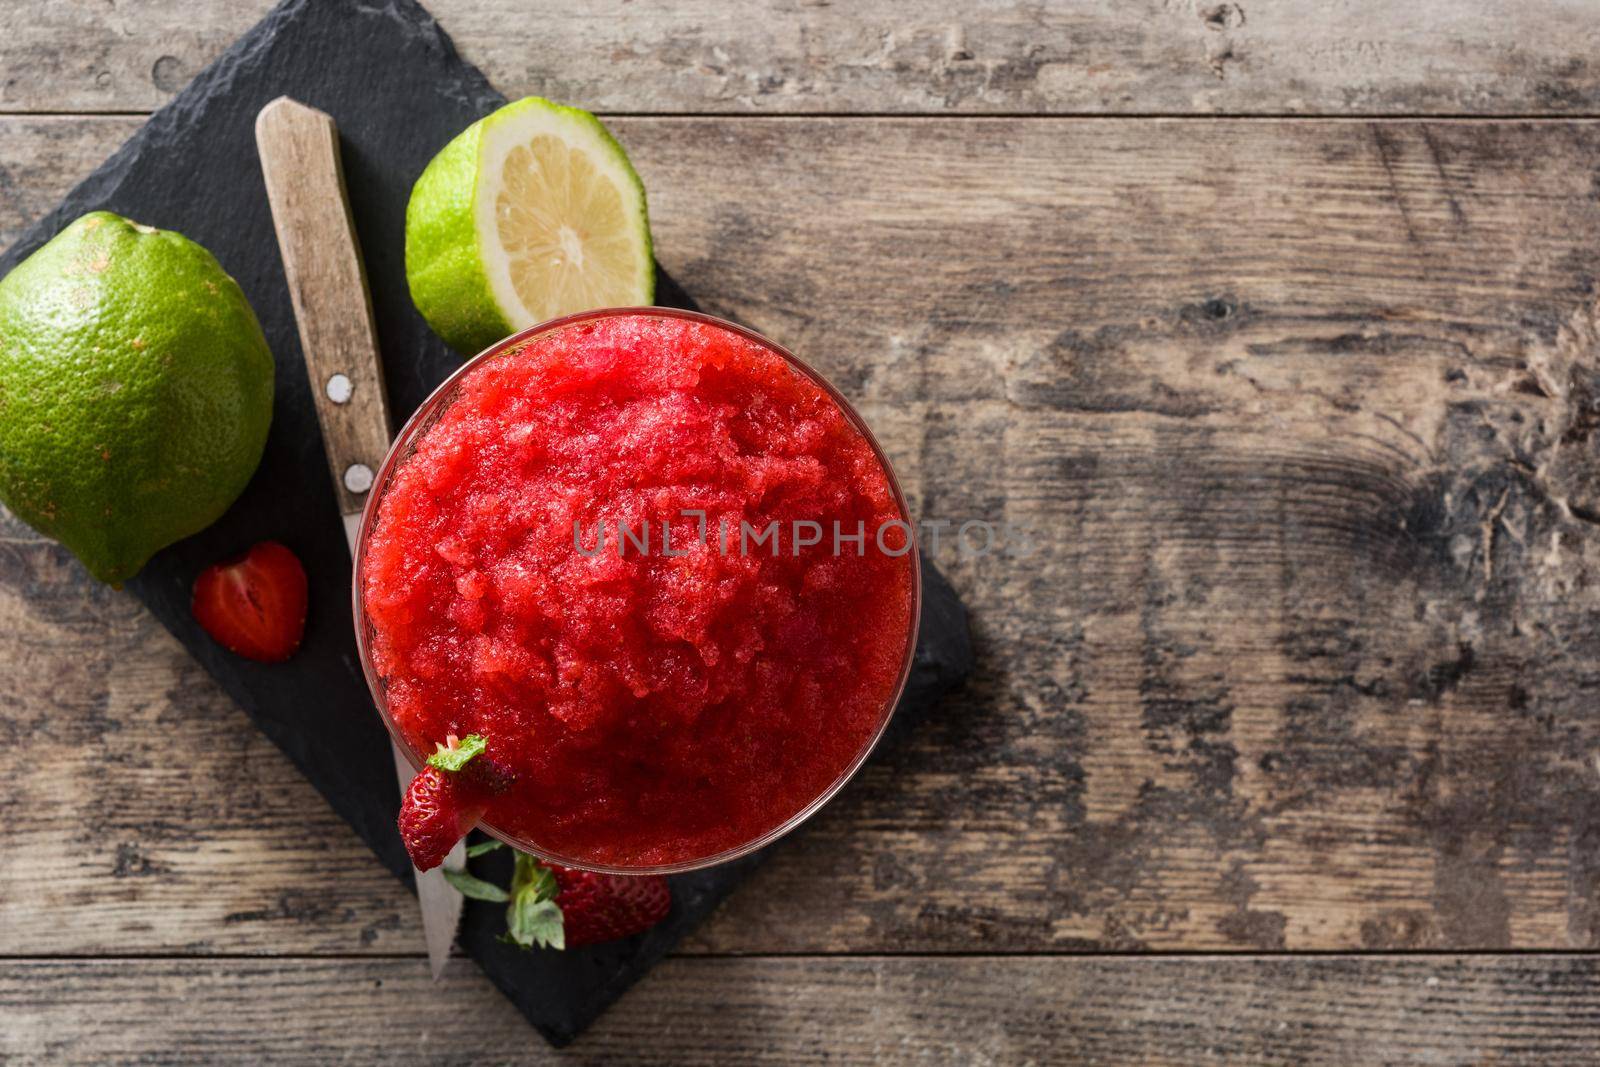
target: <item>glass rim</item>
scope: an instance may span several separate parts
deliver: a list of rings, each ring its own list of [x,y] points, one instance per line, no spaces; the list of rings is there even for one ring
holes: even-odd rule
[[[821,373],[783,346],[744,326],[704,313],[669,307],[632,306],[595,309],[551,319],[514,333],[466,360],[430,393],[396,433],[368,491],[354,541],[351,590],[352,614],[361,668],[378,715],[395,746],[417,772],[426,762],[397,727],[387,702],[385,683],[372,664],[368,621],[363,602],[361,578],[367,541],[395,467],[411,454],[416,440],[428,429],[462,379],[476,367],[543,334],[594,319],[633,316],[677,318],[710,325],[739,335],[773,352],[820,387],[867,442],[882,466],[906,530],[911,568],[910,620],[899,676],[873,733],[834,781],[794,814],[755,838],[709,856],[667,864],[619,866],[574,859],[537,846],[480,820],[475,827],[493,838],[549,863],[597,873],[625,875],[677,874],[708,868],[741,858],[781,839],[816,814],[853,778],[881,741],[903,696],[915,658],[920,626],[922,591],[921,554],[910,512],[892,464],[878,439],[854,407]]]

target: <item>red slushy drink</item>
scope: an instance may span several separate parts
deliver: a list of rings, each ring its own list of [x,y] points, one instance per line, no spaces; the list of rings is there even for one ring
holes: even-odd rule
[[[450,737],[478,735],[486,741],[472,812],[498,833],[559,862],[629,869],[695,864],[757,843],[813,805],[848,774],[878,735],[902,684],[914,634],[915,566],[907,517],[886,461],[836,395],[774,346],[703,316],[635,311],[575,317],[479,359],[461,374],[389,471],[368,523],[358,579],[370,668],[397,733],[424,757]]]

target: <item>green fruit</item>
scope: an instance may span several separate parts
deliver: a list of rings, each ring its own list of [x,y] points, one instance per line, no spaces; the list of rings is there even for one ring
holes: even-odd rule
[[[649,305],[654,299],[655,274],[644,189],[622,148],[593,114],[530,96],[507,105],[464,130],[432,160],[415,185],[408,205],[406,228],[407,277],[413,301],[435,332],[460,353],[473,355],[513,332],[549,319],[599,307]]]
[[[0,280],[0,500],[24,521],[68,547],[99,580],[119,586],[161,548],[214,522],[242,491],[261,458],[271,417],[275,364],[258,322],[238,285],[205,249],[179,234],[138,225],[107,211],[82,216]]]

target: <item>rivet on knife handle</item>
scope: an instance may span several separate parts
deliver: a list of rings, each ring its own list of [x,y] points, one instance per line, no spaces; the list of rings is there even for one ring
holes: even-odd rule
[[[343,516],[358,516],[390,440],[390,427],[367,283],[344,192],[337,130],[330,116],[285,97],[269,103],[257,117],[256,136],[267,190],[314,399]]]

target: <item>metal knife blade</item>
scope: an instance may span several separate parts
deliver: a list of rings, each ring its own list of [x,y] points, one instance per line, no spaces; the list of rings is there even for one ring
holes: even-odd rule
[[[353,554],[365,498],[390,442],[390,426],[368,287],[344,186],[337,128],[329,115],[283,96],[267,104],[257,116],[255,137],[319,421],[340,506],[347,542]],[[426,872],[414,871],[431,972],[436,981],[447,963],[465,900],[444,878],[442,866]],[[391,746],[402,796],[415,772],[398,746]],[[465,844],[457,843],[444,864],[459,869],[465,865]]]

